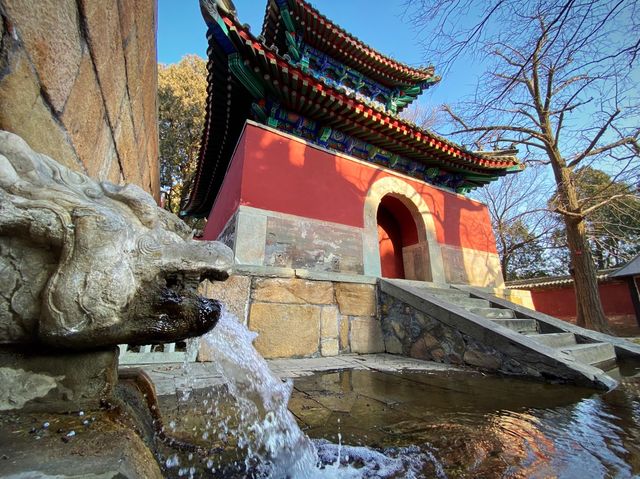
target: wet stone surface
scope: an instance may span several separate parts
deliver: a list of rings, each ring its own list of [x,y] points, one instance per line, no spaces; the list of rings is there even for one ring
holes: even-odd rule
[[[357,370],[327,371],[296,377],[289,408],[304,431],[322,452],[323,440],[347,445],[343,455],[357,455],[359,450],[347,446],[366,446],[366,452],[384,451],[388,457],[394,454],[407,459],[408,464],[417,453],[421,460],[417,477],[475,478],[522,477],[636,477],[640,472],[640,382],[637,378],[624,378],[622,388],[607,394],[595,394],[590,390],[453,371],[407,372],[389,370],[382,372],[361,369]],[[234,427],[232,401],[223,384],[207,390],[181,391],[160,398],[161,409],[166,419],[165,425],[172,434],[191,439],[201,448],[199,453],[165,450],[160,459],[165,464],[180,463],[179,467],[166,467],[163,473],[169,477],[247,477],[239,472],[243,457],[241,448],[229,433]],[[215,431],[216,417],[231,416],[227,431]],[[368,461],[357,457],[348,459],[356,469]],[[362,476],[367,477],[406,477],[398,473],[387,476]]]
[[[114,477],[132,479],[139,478],[160,479],[162,475],[153,455],[133,429],[122,422],[113,411],[74,411],[66,414],[42,413],[0,413],[0,477],[31,478],[110,478]]]

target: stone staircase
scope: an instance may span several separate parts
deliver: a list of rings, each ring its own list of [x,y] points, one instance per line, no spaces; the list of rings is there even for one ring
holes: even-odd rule
[[[462,285],[448,285],[406,280],[380,279],[378,283],[380,307],[379,314],[386,352],[424,359],[466,365],[486,371],[512,375],[529,376],[554,382],[563,382],[603,389],[613,389],[617,384],[613,368],[626,358],[640,360],[640,346],[624,339],[585,329],[508,301],[492,294],[496,292],[502,296],[505,292]]]
[[[526,336],[544,345],[570,356],[576,361],[606,370],[616,366],[616,353],[612,344],[607,342],[583,342],[572,332],[545,333],[543,328],[535,318],[519,318],[513,309],[493,306],[490,300],[472,297],[470,292],[452,288],[447,285],[436,287],[418,283],[412,282],[414,287],[448,302],[462,307],[468,311],[488,319],[494,323]]]

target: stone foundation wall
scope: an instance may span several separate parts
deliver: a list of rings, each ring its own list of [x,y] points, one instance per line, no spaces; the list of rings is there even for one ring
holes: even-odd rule
[[[221,299],[234,314],[251,330],[260,333],[253,346],[266,358],[334,356],[343,353],[374,353],[385,352],[381,326],[377,316],[376,284],[372,283],[362,283],[314,280],[295,277],[273,277],[242,275],[234,275],[225,283],[206,283],[202,292],[211,297]],[[200,351],[199,360],[205,361],[210,358],[205,345]]]
[[[158,130],[157,125],[157,68],[156,45],[157,8],[155,0],[40,0],[32,2],[21,0],[0,0],[0,128],[18,134],[35,150],[51,157],[68,167],[100,180],[106,179],[115,183],[136,183],[159,200]]]
[[[528,367],[504,356],[501,352],[445,324],[436,317],[423,312],[409,306],[405,303],[385,293],[381,293],[381,305],[382,327],[386,353],[398,354],[414,358],[458,365],[464,364],[492,372],[500,371],[518,374],[529,374]]]

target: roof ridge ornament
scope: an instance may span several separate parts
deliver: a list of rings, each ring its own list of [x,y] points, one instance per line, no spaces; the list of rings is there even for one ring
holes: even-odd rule
[[[218,11],[218,8],[224,12],[232,16],[237,17],[237,11],[232,0],[200,0],[200,6],[202,14],[208,24],[217,20],[221,17]]]

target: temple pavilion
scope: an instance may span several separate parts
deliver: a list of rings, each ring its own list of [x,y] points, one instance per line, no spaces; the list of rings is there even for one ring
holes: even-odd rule
[[[208,94],[205,126],[197,169],[181,214],[208,218],[203,239],[221,239],[233,249],[239,266],[265,268],[285,268],[323,273],[392,277],[439,282],[500,285],[500,267],[486,206],[463,195],[521,167],[512,153],[472,152],[404,119],[401,114],[422,92],[440,81],[432,66],[417,69],[383,55],[326,18],[305,0],[268,0],[262,31],[257,37],[240,21],[230,0],[203,1],[203,12],[208,28]]]

